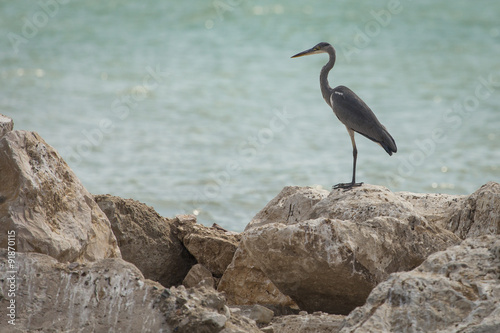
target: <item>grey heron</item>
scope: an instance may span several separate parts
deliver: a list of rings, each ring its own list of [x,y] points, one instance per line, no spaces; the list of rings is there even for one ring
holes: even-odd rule
[[[379,121],[372,111],[353,91],[346,87],[341,85],[332,89],[328,82],[328,74],[334,66],[336,59],[336,53],[334,47],[328,43],[322,42],[312,48],[304,51],[291,57],[294,58],[315,54],[328,53],[329,57],[328,63],[321,69],[320,76],[320,84],[323,97],[326,102],[332,109],[337,118],[345,125],[350,136],[353,149],[353,168],[352,181],[349,183],[340,183],[332,187],[337,188],[349,189],[355,186],[360,186],[364,183],[355,183],[357,151],[354,134],[356,132],[379,144],[390,155],[397,152],[397,147],[394,140],[387,130]]]

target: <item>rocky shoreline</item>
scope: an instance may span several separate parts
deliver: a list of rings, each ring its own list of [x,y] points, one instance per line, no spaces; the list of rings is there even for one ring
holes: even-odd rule
[[[0,282],[0,326],[4,332],[264,332],[271,333],[320,332],[500,332],[500,183],[489,182],[470,195],[422,194],[403,192],[393,193],[383,186],[365,185],[348,191],[338,190],[327,191],[309,187],[286,187],[257,214],[242,233],[228,231],[216,225],[207,227],[197,223],[195,215],[162,217],[152,208],[135,200],[89,193],[58,153],[36,133],[13,129],[13,120],[0,114]]]

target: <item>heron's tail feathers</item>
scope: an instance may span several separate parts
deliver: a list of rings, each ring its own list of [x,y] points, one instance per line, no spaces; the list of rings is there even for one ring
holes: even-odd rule
[[[377,131],[373,131],[371,135],[368,135],[366,132],[356,131],[358,133],[377,143],[390,155],[397,152],[397,147],[395,141],[383,125],[379,124],[380,126]]]
[[[395,141],[385,128],[384,129],[382,135],[382,140],[378,142],[390,156],[392,154],[397,152],[397,147]]]

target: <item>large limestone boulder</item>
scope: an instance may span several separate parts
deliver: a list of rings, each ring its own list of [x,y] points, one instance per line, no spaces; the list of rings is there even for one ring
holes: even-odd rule
[[[153,208],[132,199],[123,199],[119,197],[108,195],[96,195],[94,198],[111,223],[112,229],[117,239],[123,259],[134,264],[143,274],[146,278],[157,281],[166,287],[180,284],[196,261],[187,250],[177,236],[177,227],[174,220],[161,217]]]
[[[16,233],[17,252],[36,252],[46,254],[62,262],[69,261],[92,261],[104,258],[120,257],[120,251],[107,218],[75,175],[53,147],[49,146],[36,132],[18,131],[10,131],[0,138],[0,248],[7,248],[7,232],[13,229]]]
[[[241,247],[259,270],[284,294],[291,297],[302,309],[310,312],[319,311],[341,314],[347,314],[354,308],[363,304],[371,290],[393,272],[411,270],[423,262],[428,255],[458,243],[460,239],[454,234],[431,223],[409,201],[381,186],[364,185],[349,191],[333,190],[329,194],[325,191],[311,188],[287,187],[260,212],[248,226],[242,236]],[[248,258],[235,256],[232,264],[235,268]],[[230,272],[234,277],[239,272]]]
[[[213,289],[187,289],[183,286],[166,289],[157,283],[146,279],[135,266],[120,259],[104,259],[90,263],[60,263],[48,256],[34,253],[18,253],[16,260],[15,284],[17,288],[14,296],[8,294],[10,273],[3,268],[0,273],[0,280],[4,282],[4,293],[0,300],[0,315],[3,320],[1,332],[14,332],[169,332],[189,333],[196,332],[221,332],[225,333],[238,332],[260,332],[254,322],[236,314],[231,314],[224,297]],[[8,267],[6,250],[0,249],[0,267]],[[11,310],[7,307],[12,304],[14,299],[15,326],[7,323]]]
[[[500,332],[500,240],[498,236],[483,236],[467,239],[461,244],[433,254],[416,269],[410,272],[395,273],[375,288],[369,296],[365,305],[356,309],[348,316],[343,324],[342,333],[387,332],[478,332],[492,333]]]
[[[321,218],[306,221],[291,225],[277,224],[257,228],[245,233],[242,241],[251,256],[258,264],[260,268],[283,293],[290,296],[303,310],[346,314],[356,307],[363,304],[371,290],[392,272],[412,269],[417,266],[431,253],[456,243],[456,239],[453,234],[444,232],[444,236],[426,226],[413,227],[393,218],[381,217],[368,220],[361,224],[346,221]]]

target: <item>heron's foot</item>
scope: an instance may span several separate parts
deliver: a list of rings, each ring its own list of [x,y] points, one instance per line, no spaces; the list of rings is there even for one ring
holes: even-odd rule
[[[362,185],[363,183],[364,182],[356,183],[353,182],[349,183],[340,183],[333,186],[332,189],[341,189],[348,190],[354,187],[358,187]]]

